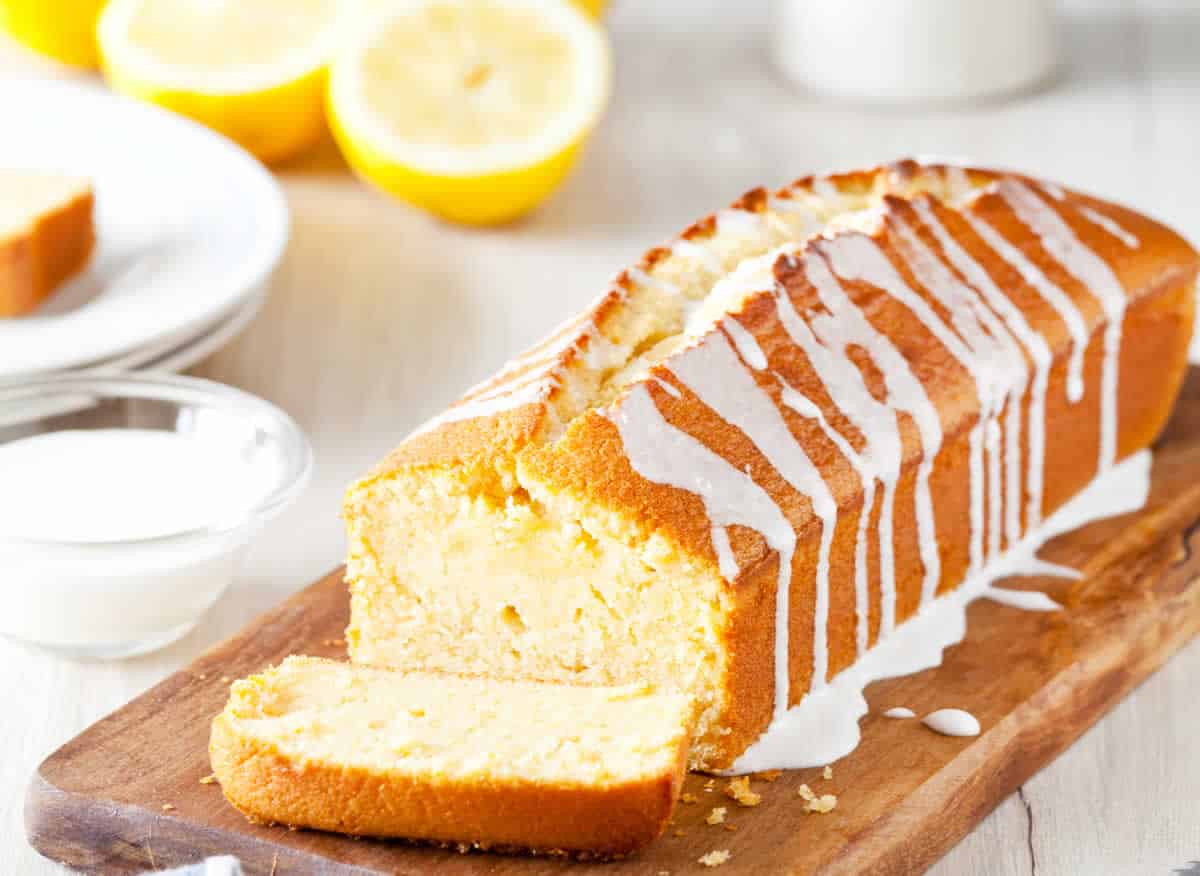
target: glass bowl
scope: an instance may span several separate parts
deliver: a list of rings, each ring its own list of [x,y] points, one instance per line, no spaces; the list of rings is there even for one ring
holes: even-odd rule
[[[156,650],[186,635],[229,586],[251,537],[300,494],[311,476],[312,454],[306,437],[293,420],[275,406],[232,387],[200,379],[163,375],[90,374],[38,377],[18,386],[0,388],[0,480],[21,481],[21,489],[0,491],[0,567],[6,604],[0,615],[0,635],[75,657],[120,658]]]

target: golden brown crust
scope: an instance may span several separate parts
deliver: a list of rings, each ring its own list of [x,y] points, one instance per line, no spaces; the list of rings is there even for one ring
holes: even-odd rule
[[[26,227],[0,241],[0,318],[23,315],[32,311],[65,281],[80,271],[88,261],[94,245],[93,212],[93,196],[90,189],[82,189],[69,200],[36,218]]]
[[[213,720],[209,750],[212,768],[228,801],[253,821],[288,825],[362,836],[389,837],[523,849],[543,853],[563,851],[606,857],[625,856],[645,846],[663,833],[679,794],[687,764],[688,738],[681,734],[671,770],[641,780],[618,784],[548,784],[531,780],[503,779],[472,781],[436,776],[378,772],[344,764],[319,761],[299,762],[263,739],[239,732],[237,720],[224,711]]]

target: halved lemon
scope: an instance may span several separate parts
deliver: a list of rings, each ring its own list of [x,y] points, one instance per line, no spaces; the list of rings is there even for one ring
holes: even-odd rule
[[[329,114],[334,134],[353,169],[376,186],[450,221],[478,225],[506,222],[534,209],[562,182],[607,103],[611,77],[610,51],[603,31],[568,0],[398,0],[349,38],[332,62],[329,89]]]
[[[97,18],[104,4],[104,0],[6,0],[0,0],[0,26],[17,41],[31,49],[66,64],[87,68],[95,68],[98,63],[95,33]]]
[[[328,64],[348,18],[346,4],[337,0],[110,0],[98,22],[98,39],[104,73],[114,89],[158,104],[194,119],[233,139],[265,162],[278,161],[294,155],[315,140],[324,129],[324,96]]]

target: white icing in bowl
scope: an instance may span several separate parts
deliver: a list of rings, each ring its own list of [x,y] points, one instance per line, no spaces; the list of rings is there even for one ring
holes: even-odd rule
[[[0,634],[74,656],[112,658],[142,653],[165,645],[187,633],[230,584],[245,546],[263,523],[289,503],[309,480],[312,452],[296,424],[272,405],[229,387],[193,378],[113,375],[52,377],[0,392],[0,481],[7,485],[0,499],[0,559],[7,573],[6,610],[0,617]]]

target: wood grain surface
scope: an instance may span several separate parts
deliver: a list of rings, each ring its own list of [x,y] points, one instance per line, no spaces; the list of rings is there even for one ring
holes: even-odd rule
[[[853,753],[835,764],[829,780],[818,769],[787,772],[773,782],[755,781],[763,802],[746,808],[723,796],[725,781],[690,775],[672,829],[645,853],[622,863],[585,865],[556,860],[473,854],[250,824],[224,802],[217,785],[200,782],[209,772],[206,747],[209,721],[223,706],[229,681],[293,653],[336,655],[342,651],[348,604],[339,569],[59,749],[40,766],[29,788],[26,811],[29,842],[44,855],[88,872],[123,873],[193,861],[202,854],[235,853],[250,873],[544,874],[557,872],[680,873],[703,869],[697,859],[715,849],[732,853],[721,873],[907,874],[923,871],[1022,783],[1067,746],[1200,630],[1200,467],[1200,369],[1192,370],[1168,431],[1156,448],[1150,501],[1141,512],[1092,524],[1054,540],[1043,555],[1084,570],[1083,580],[1020,579],[1011,585],[1044,589],[1066,606],[1060,613],[1027,612],[980,599],[970,606],[968,639],[948,650],[944,665],[912,676],[876,683],[867,690],[872,712],[862,721],[863,741]],[[984,733],[969,740],[938,735],[914,720],[887,719],[880,713],[900,704],[920,714],[950,706],[968,709],[980,720]],[[800,784],[839,798],[829,814],[805,814]],[[726,825],[708,825],[705,819],[716,805],[727,807]]]

